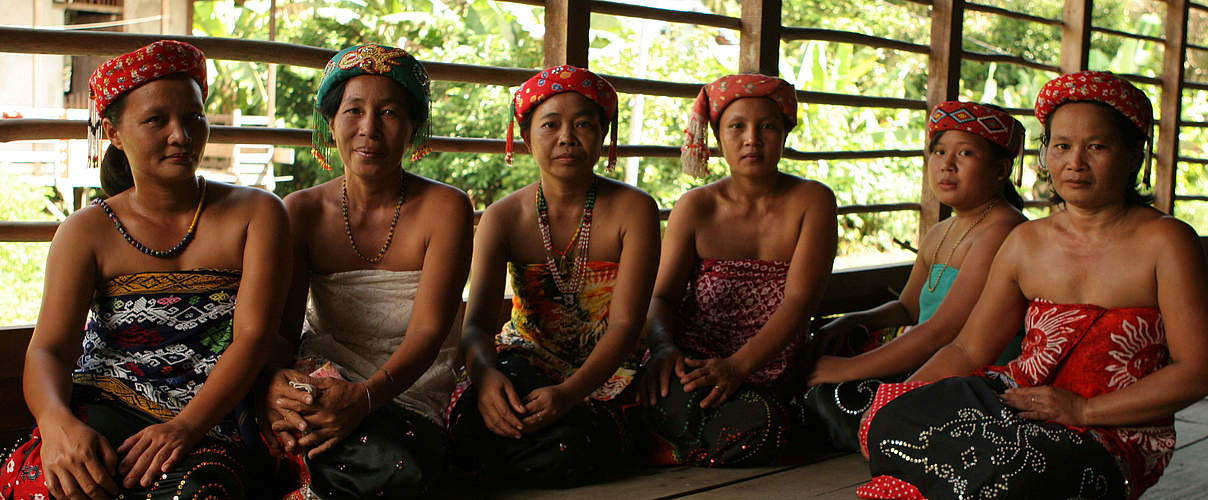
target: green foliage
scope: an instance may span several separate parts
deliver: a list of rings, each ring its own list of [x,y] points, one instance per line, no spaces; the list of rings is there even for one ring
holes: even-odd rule
[[[32,324],[36,321],[41,295],[46,256],[50,243],[30,243],[2,242],[0,246],[0,288],[6,293],[0,294],[0,325]],[[47,208],[49,199],[53,197],[50,188],[34,186],[10,174],[0,172],[0,221],[45,221],[54,220]]]

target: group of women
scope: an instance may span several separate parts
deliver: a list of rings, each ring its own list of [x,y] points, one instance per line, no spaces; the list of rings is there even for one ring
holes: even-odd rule
[[[1025,497],[1040,492],[1091,498],[1136,497],[1158,479],[1173,450],[1172,413],[1208,393],[1208,313],[1204,256],[1192,228],[1151,208],[1135,188],[1153,121],[1149,101],[1138,89],[1108,73],[1085,72],[1056,78],[1041,92],[1036,111],[1045,129],[1041,158],[1059,201],[1052,216],[1028,223],[1010,178],[1024,145],[1022,124],[998,107],[953,101],[937,106],[928,121],[927,184],[956,215],[928,229],[909,280],[898,300],[836,319],[812,335],[809,326],[830,274],[837,242],[835,197],[826,186],[778,170],[787,135],[797,125],[795,89],[779,78],[750,74],[725,76],[701,89],[687,126],[682,159],[687,173],[706,173],[711,132],[731,175],[682,195],[661,237],[657,206],[647,193],[594,173],[608,137],[608,169],[616,162],[618,99],[611,83],[584,68],[549,67],[524,83],[512,99],[506,161],[511,164],[515,124],[539,168],[537,181],[489,206],[474,230],[472,208],[464,192],[405,170],[430,150],[429,80],[423,65],[402,49],[370,44],[343,49],[327,64],[315,101],[313,154],[324,167],[343,166],[343,176],[278,200],[267,192],[206,181],[195,174],[207,138],[205,57],[189,44],[162,40],[104,63],[90,79],[96,125],[112,141],[100,168],[106,198],[64,220],[50,248],[42,310],[26,356],[25,399],[38,425],[0,469],[2,498],[394,498],[424,495],[445,474],[503,484],[571,486],[599,479],[634,456],[648,463],[729,466],[768,463],[794,445],[863,449],[875,478],[858,493],[867,498]],[[514,290],[509,319],[498,328],[508,281]],[[879,333],[898,325],[915,325],[893,339]],[[459,306],[467,275],[471,286],[463,320]]]

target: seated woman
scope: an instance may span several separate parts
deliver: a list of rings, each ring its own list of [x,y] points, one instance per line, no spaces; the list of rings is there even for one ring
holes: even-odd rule
[[[1021,224],[1009,235],[995,259],[984,292],[956,340],[932,357],[906,384],[882,384],[861,425],[861,439],[874,479],[857,491],[863,498],[1136,498],[1158,480],[1174,449],[1173,413],[1208,394],[1208,280],[1204,255],[1196,234],[1188,225],[1153,209],[1135,189],[1153,119],[1150,101],[1139,89],[1110,73],[1084,72],[1060,76],[1042,87],[1035,113],[1044,128],[1042,157],[1061,209],[1047,218]],[[1020,318],[1027,329],[1020,356],[1005,366],[987,366],[1009,341]]]
[[[7,498],[242,498],[254,496],[249,447],[259,442],[244,399],[277,326],[286,293],[278,286],[289,268],[288,223],[281,201],[265,191],[209,182],[195,175],[209,132],[204,106],[207,93],[205,57],[196,47],[178,41],[159,41],[105,62],[91,75],[89,86],[94,108],[91,132],[102,128],[111,142],[100,170],[106,198],[69,216],[57,230],[49,252],[41,313],[27,351],[23,379],[25,400],[38,425],[31,438],[6,460],[0,480],[0,496]],[[91,306],[91,319],[80,333]]]
[[[339,161],[345,176],[290,194],[285,201],[290,218],[295,252],[294,275],[280,334],[287,346],[281,353],[298,361],[272,368],[263,392],[268,426],[278,435],[269,441],[284,448],[301,470],[299,481],[291,481],[298,498],[420,497],[443,470],[446,447],[442,414],[454,385],[457,337],[451,334],[468,271],[472,234],[472,208],[464,192],[403,170],[404,156],[410,151],[413,164],[423,156],[429,136],[430,111],[427,73],[421,63],[402,49],[369,44],[343,49],[328,63],[315,102],[313,151],[322,164]],[[338,157],[327,148],[334,142]]]
[[[1009,180],[1014,159],[1022,152],[1024,133],[1023,124],[998,107],[954,101],[938,104],[928,122],[926,177],[930,188],[939,201],[953,208],[955,215],[933,226],[926,233],[909,278],[899,298],[869,310],[847,314],[825,325],[815,337],[818,344],[843,344],[867,338],[870,332],[902,325],[914,325],[903,334],[878,347],[852,357],[824,356],[818,359],[807,382],[811,388],[803,404],[803,427],[832,446],[854,452],[859,450],[856,433],[860,415],[868,408],[880,379],[899,381],[956,337],[982,291],[992,260],[1009,231],[1027,219],[1020,213],[1022,200]],[[1018,337],[1000,358],[1002,364],[1019,354]]]
[[[596,479],[601,471],[616,466],[632,442],[621,418],[619,396],[635,374],[644,344],[640,338],[657,262],[659,235],[657,208],[652,198],[636,188],[593,174],[609,122],[613,130],[608,163],[610,171],[616,160],[617,95],[610,83],[586,69],[560,65],[543,71],[523,84],[513,99],[514,117],[540,171],[540,180],[492,204],[481,217],[475,238],[471,286],[463,332],[466,368],[471,385],[458,387],[449,422],[459,469],[494,481],[567,487]],[[507,274],[512,278],[513,296],[510,322],[497,330]],[[511,163],[512,133],[509,125],[507,162]]]
[[[836,198],[825,185],[781,172],[778,168],[788,133],[796,124],[795,88],[782,79],[755,74],[728,75],[704,87],[696,100],[682,157],[686,172],[703,172],[708,154],[706,135],[711,126],[732,175],[686,193],[676,204],[668,222],[657,281],[648,317],[652,353],[639,381],[638,400],[648,408],[644,419],[655,437],[654,463],[708,466],[753,465],[773,460],[786,445],[789,422],[785,408],[797,348],[808,333],[809,321],[820,300],[835,256],[837,240]]]

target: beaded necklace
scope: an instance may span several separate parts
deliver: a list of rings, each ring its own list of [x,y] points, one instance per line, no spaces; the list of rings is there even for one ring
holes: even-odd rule
[[[159,258],[166,258],[171,257],[183,251],[193,239],[198,221],[204,205],[206,189],[206,180],[202,177],[198,177],[199,190],[200,194],[198,204],[193,218],[183,239],[174,246],[167,250],[157,250],[149,248],[133,238],[126,229],[110,206],[102,199],[97,199],[94,203],[102,207],[119,232],[127,242],[143,253],[147,255]]]
[[[547,203],[540,182],[536,194],[536,205],[538,213],[538,224],[547,259],[545,264],[553,277],[556,287],[561,295],[552,298],[556,301],[566,305],[573,303],[580,291],[585,277],[593,210],[597,192],[596,183],[594,179],[587,195],[580,224],[565,250],[559,250],[553,247],[550,231],[550,222]],[[574,254],[573,263],[568,270],[567,260],[570,253]]]
[[[403,172],[400,185],[400,193],[389,228],[386,240],[384,244],[375,257],[371,258],[367,257],[361,253],[353,238],[348,212],[348,199],[346,187],[346,179],[342,181],[342,198],[341,203],[342,215],[348,241],[357,256],[364,261],[368,263],[377,263],[381,261],[390,246],[405,197],[406,191],[406,174]]]
[[[954,244],[948,255],[934,284],[931,281],[929,275],[926,284],[929,292],[934,292],[942,280],[943,275],[957,248],[970,231],[983,221],[990,211],[996,205],[998,200],[996,199],[985,208],[976,221],[965,230]],[[940,241],[933,254],[932,263],[935,264],[939,251],[952,227],[956,225],[955,219],[946,229],[942,236]]]

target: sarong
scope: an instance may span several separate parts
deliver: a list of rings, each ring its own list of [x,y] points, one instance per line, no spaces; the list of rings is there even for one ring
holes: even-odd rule
[[[460,320],[457,316],[434,362],[409,388],[393,398],[392,405],[384,406],[366,417],[351,434],[333,448],[313,459],[306,459],[298,455],[285,455],[278,480],[291,484],[288,498],[333,500],[375,497],[398,498],[422,498],[445,467],[447,440],[443,426],[443,413],[455,382],[453,369],[459,340]],[[403,343],[421,277],[421,271],[354,270],[327,275],[311,274],[310,293],[297,369],[308,373],[329,361],[343,379],[359,382],[373,375]]]
[[[1057,491],[1058,482],[1076,488],[1069,496],[1136,498],[1158,481],[1174,450],[1173,416],[1140,425],[1076,427],[1019,419],[1014,410],[1002,406],[994,393],[1014,387],[1054,386],[1089,398],[1124,388],[1170,363],[1160,311],[1153,308],[1104,308],[1092,305],[1066,305],[1038,299],[1031,302],[1025,321],[1027,332],[1020,356],[1005,367],[989,366],[964,379],[949,379],[919,388],[919,384],[882,384],[861,428],[861,441],[867,451],[875,478],[863,489],[871,499],[889,483],[911,485],[927,498],[947,498],[953,495],[987,494],[1006,489],[1005,499],[1031,491]],[[965,464],[977,457],[1002,457],[1007,451],[1029,459],[1021,462],[979,460],[980,466],[946,467],[939,464]],[[975,429],[998,447],[968,441],[967,435]],[[906,449],[925,450],[928,461],[921,462]],[[1084,465],[1092,469],[1076,471],[1060,469],[1067,465]],[[968,397],[953,393],[963,385]],[[961,424],[965,426],[961,434],[953,434]]]
[[[700,404],[714,387],[707,386],[687,394],[673,374],[668,395],[644,412],[644,420],[653,437],[648,461],[662,465],[683,464],[712,467],[768,464],[781,454],[787,445],[790,426],[783,384],[794,375],[794,362],[801,338],[797,335],[781,353],[747,377],[740,389],[725,402],[715,408],[701,409]],[[701,262],[688,286],[679,310],[683,327],[676,337],[676,344],[686,357],[698,359],[730,357],[756,335],[782,302],[789,264],[785,262],[742,259],[732,260],[706,259]],[[807,325],[802,325],[801,332],[805,333]]]
[[[646,349],[644,335],[611,377],[559,421],[518,440],[497,436],[486,428],[477,407],[477,391],[463,375],[450,405],[449,426],[454,442],[455,467],[464,475],[515,484],[569,487],[599,479],[599,474],[618,465],[619,457],[631,450],[632,439],[623,421],[621,404],[617,396],[628,387],[639,366],[641,353]],[[494,339],[498,353],[497,368],[510,379],[521,397],[535,389],[563,382],[583,364],[607,329],[612,293],[618,266],[616,262],[589,262],[583,286],[578,295],[567,297],[560,294],[545,264],[521,265],[509,264],[514,293],[511,319]]]
[[[193,399],[233,337],[232,324],[240,271],[192,270],[121,275],[100,283],[93,301],[91,317],[83,337],[83,353],[74,372],[71,406],[74,413],[108,440],[115,450],[125,439],[147,426],[170,420]],[[247,495],[248,447],[259,443],[249,407],[245,401],[211,430],[183,462],[149,488],[136,488],[122,493],[150,498],[204,497],[217,491]],[[36,428],[29,439],[14,452],[0,472],[0,496],[7,498],[34,498],[40,494],[49,497],[41,472],[40,435]]]

